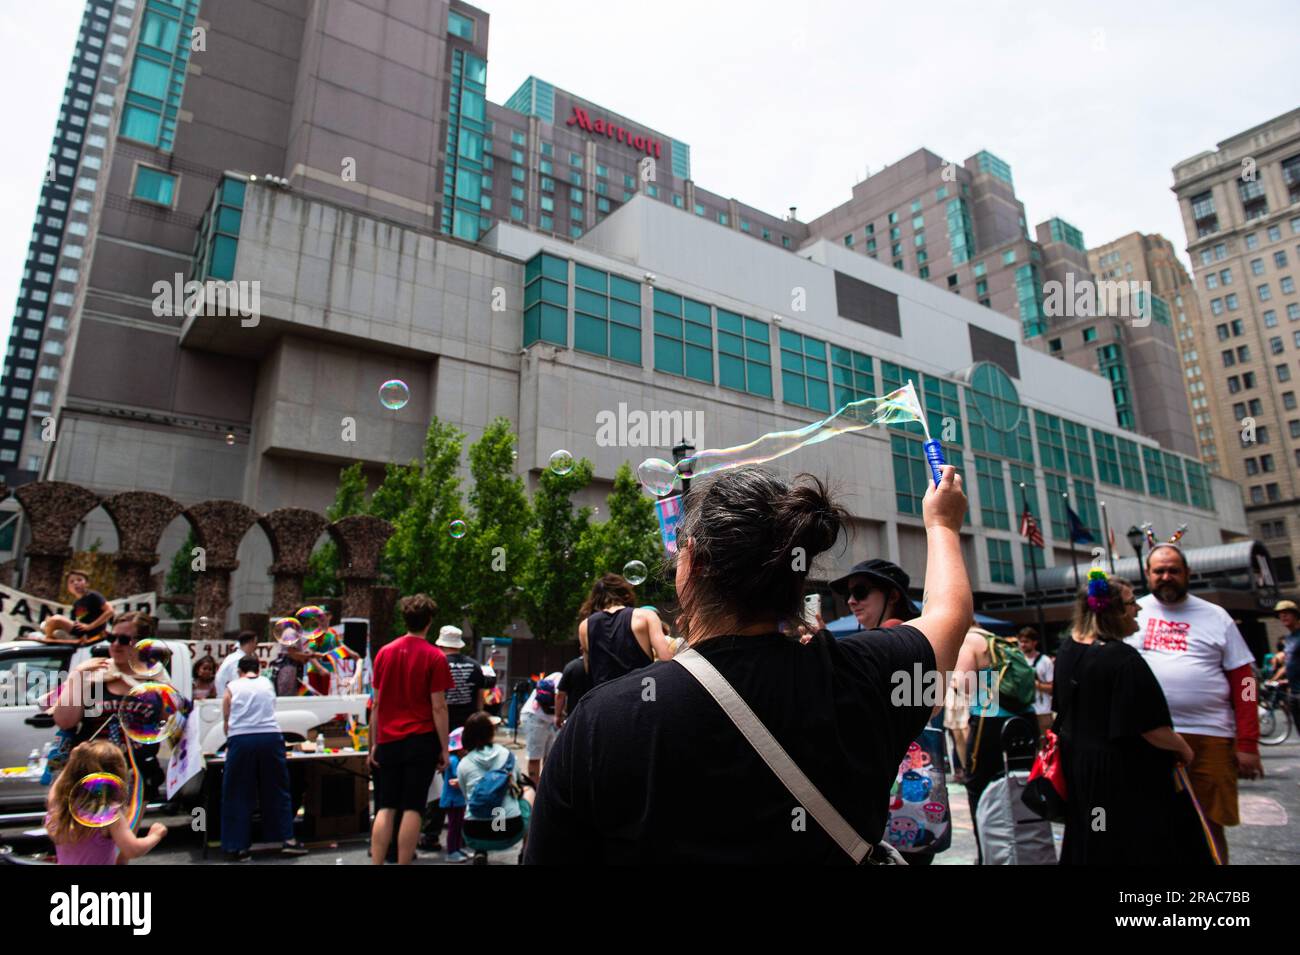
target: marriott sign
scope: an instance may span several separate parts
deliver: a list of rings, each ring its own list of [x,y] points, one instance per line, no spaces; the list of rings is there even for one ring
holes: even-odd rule
[[[642,134],[636,134],[632,131],[601,118],[591,119],[586,109],[574,105],[572,109],[572,114],[565,125],[578,127],[584,130],[598,135],[602,134],[619,142],[623,142],[656,158],[661,158],[661,144],[659,140]]]

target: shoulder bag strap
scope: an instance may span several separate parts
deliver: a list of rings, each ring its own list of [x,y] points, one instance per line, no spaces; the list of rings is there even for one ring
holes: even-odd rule
[[[857,864],[870,854],[872,848],[834,808],[791,759],[783,748],[729,683],[712,664],[694,649],[685,649],[672,658],[687,670],[717,702],[758,754],[800,804],[808,810],[819,825]]]

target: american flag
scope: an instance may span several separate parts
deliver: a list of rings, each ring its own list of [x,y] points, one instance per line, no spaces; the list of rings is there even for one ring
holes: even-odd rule
[[[1044,539],[1034,517],[1026,505],[1021,517],[1020,534],[1031,544],[1039,548],[1044,548],[1045,544]]]

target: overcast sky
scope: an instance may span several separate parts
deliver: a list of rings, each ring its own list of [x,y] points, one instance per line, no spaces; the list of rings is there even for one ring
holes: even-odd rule
[[[996,2],[931,4],[838,0],[775,3],[768,0],[662,0],[652,5],[616,0],[478,0],[490,15],[488,98],[502,103],[530,73],[691,145],[693,177],[701,186],[779,215],[794,204],[805,221],[848,199],[854,182],[923,146],[956,163],[984,147],[1008,162],[1030,226],[1056,215],[1081,228],[1090,246],[1135,230],[1164,233],[1182,253],[1186,240],[1171,186],[1171,166],[1236,133],[1300,105],[1300,81],[1295,66],[1300,34],[1300,2],[1265,0],[1242,7],[1211,2]],[[0,83],[7,140],[0,154],[0,297],[15,301],[41,181],[83,6],[80,0],[0,0]],[[12,311],[6,303],[0,315],[5,340]]]

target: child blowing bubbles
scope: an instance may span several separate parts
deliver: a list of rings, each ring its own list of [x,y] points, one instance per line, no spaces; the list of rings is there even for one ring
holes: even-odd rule
[[[123,812],[109,827],[97,828],[85,825],[77,820],[69,803],[82,778],[95,773],[112,774],[123,781],[124,795],[132,789],[132,778],[122,751],[111,742],[100,740],[80,744],[71,751],[67,764],[50,789],[47,803],[46,830],[56,847],[59,865],[104,865],[121,864],[144,855],[153,849],[168,832],[162,823],[154,823],[144,838],[136,836]]]

